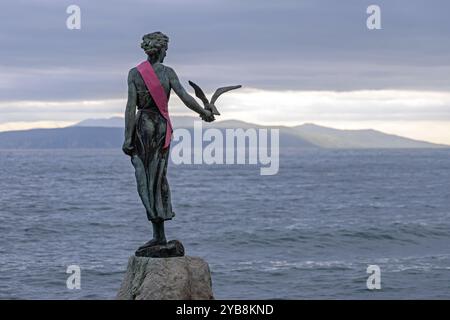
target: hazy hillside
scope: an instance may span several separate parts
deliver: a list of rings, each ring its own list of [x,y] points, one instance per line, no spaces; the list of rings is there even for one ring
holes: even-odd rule
[[[299,136],[317,146],[324,148],[415,148],[446,147],[435,144],[432,144],[427,142],[419,141],[390,134],[386,134],[372,129],[362,130],[341,130],[319,126],[312,124],[306,124],[292,128]]]
[[[49,129],[37,129],[18,131],[0,132],[0,149],[30,149],[73,148],[120,148],[123,141],[123,133],[124,119],[120,117],[114,117],[109,119],[87,119],[72,127]],[[446,146],[418,141],[373,130],[340,130],[309,124],[306,124],[294,127],[274,126],[268,128],[278,128],[280,132],[280,147],[353,149],[370,148],[441,148]],[[227,128],[257,128],[262,126],[235,120],[229,120],[210,123],[202,123],[204,128],[209,128],[213,127],[223,131]],[[187,128],[192,132],[193,122],[199,118],[185,116],[187,117],[171,117],[175,128]]]
[[[0,149],[35,149],[80,148],[119,148],[123,141],[123,128],[91,127],[68,127],[66,128],[44,129],[37,129],[18,131],[0,132]]]

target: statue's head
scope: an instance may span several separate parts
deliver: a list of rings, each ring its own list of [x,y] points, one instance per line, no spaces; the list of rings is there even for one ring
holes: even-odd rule
[[[152,61],[156,61],[163,62],[168,46],[169,39],[166,35],[161,32],[155,32],[144,35],[142,39],[141,47],[149,57]]]

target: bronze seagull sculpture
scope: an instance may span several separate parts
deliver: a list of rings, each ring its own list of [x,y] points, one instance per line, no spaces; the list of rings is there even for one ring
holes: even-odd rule
[[[229,86],[225,87],[221,87],[216,90],[211,99],[211,101],[208,100],[205,95],[201,88],[198,85],[191,81],[187,82],[194,88],[195,94],[199,99],[203,102],[205,109],[210,110],[213,114],[214,115],[221,115],[214,104],[220,95],[231,90],[237,89],[242,87],[241,85]]]

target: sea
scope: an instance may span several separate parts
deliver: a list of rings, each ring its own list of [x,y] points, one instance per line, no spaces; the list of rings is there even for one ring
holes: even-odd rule
[[[450,149],[390,150],[281,149],[279,173],[271,176],[262,176],[257,165],[169,165],[168,174],[176,217],[166,223],[167,238],[183,241],[187,255],[201,257],[210,264],[214,294],[216,299],[450,299]],[[134,172],[130,159],[119,150],[0,150],[0,299],[114,299],[125,273],[128,259],[138,247],[151,238],[151,228],[137,193]],[[80,267],[80,288],[67,287],[71,266]],[[374,269],[378,268],[379,290],[368,285]]]

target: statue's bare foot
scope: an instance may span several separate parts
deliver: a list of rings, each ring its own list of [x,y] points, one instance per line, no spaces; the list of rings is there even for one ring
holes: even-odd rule
[[[140,250],[149,247],[159,245],[163,245],[167,244],[167,243],[166,239],[156,239],[154,238],[144,244],[137,249]]]

